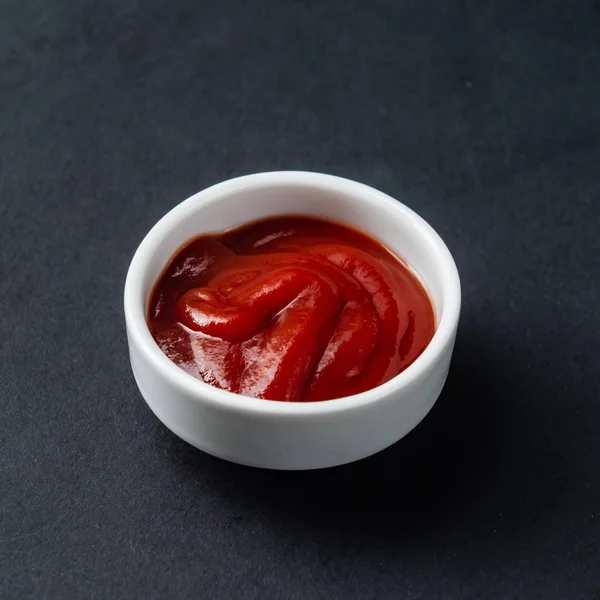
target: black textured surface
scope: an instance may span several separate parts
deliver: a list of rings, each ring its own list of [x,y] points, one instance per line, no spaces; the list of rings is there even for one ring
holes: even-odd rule
[[[597,599],[600,595],[600,327],[598,316],[600,269],[600,6],[597,1],[547,2],[488,1],[252,2],[132,1],[0,0],[0,597],[36,598],[477,599]],[[432,223],[454,252],[464,284],[464,309],[451,377],[437,406],[421,426],[393,448],[362,463],[330,471],[298,474],[263,472],[231,465],[197,452],[170,434],[151,414],[136,389],[129,369],[121,305],[122,287],[129,260],[148,228],[174,204],[201,188],[237,174],[283,168],[319,170],[358,179],[402,199]]]

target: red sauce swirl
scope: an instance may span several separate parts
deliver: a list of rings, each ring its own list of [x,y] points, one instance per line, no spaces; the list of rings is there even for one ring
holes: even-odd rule
[[[150,298],[148,322],[152,335],[164,353],[184,370],[215,387],[252,397],[284,401],[319,401],[355,394],[378,386],[401,372],[419,356],[433,336],[435,325],[433,308],[425,290],[405,264],[378,242],[359,232],[336,223],[305,217],[282,217],[256,222],[220,235],[203,235],[191,241],[176,253],[156,284]]]

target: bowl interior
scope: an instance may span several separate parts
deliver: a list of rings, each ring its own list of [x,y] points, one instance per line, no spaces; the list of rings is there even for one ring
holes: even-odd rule
[[[161,219],[144,241],[138,253],[146,266],[140,274],[141,307],[144,312],[152,288],[169,260],[179,248],[192,238],[204,233],[218,233],[256,220],[279,215],[309,215],[336,221],[364,232],[381,242],[406,262],[424,284],[434,305],[438,326],[443,314],[449,273],[447,261],[452,259],[443,243],[429,225],[404,205],[369,187],[335,177],[323,176],[315,182],[311,177],[298,177],[297,181],[261,180],[261,176],[251,176],[220,184],[191,197]]]

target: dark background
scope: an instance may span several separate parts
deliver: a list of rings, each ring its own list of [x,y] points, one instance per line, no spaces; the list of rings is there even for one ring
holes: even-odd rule
[[[600,326],[598,316],[600,265],[600,6],[597,1],[546,2],[405,0],[400,2],[182,1],[0,0],[0,595],[4,598],[87,598],[424,599],[596,599],[600,597]],[[344,468],[308,473],[265,472],[228,464],[196,451],[166,430],[147,409],[130,374],[122,313],[122,290],[128,262],[145,233],[172,206],[201,188],[238,174],[275,169],[308,169],[348,176],[378,188],[409,204],[440,232],[456,258],[464,288],[464,307],[451,376],[435,409],[411,435],[378,456]]]

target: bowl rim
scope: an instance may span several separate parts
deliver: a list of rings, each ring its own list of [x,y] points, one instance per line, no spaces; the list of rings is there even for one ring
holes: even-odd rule
[[[416,382],[442,357],[446,348],[452,341],[458,322],[461,304],[461,289],[458,271],[451,253],[437,232],[420,216],[401,202],[365,184],[337,176],[307,171],[272,171],[239,176],[213,185],[194,194],[171,209],[147,233],[134,254],[127,273],[124,289],[124,312],[128,335],[134,337],[138,347],[147,360],[161,377],[196,401],[211,404],[225,410],[255,414],[271,414],[285,417],[322,415],[356,409],[385,399]],[[196,378],[179,367],[164,354],[152,336],[146,321],[147,299],[143,297],[143,285],[150,258],[154,255],[156,248],[170,231],[187,216],[231,193],[260,188],[283,185],[315,188],[365,198],[366,202],[384,204],[396,212],[399,219],[409,220],[420,236],[427,240],[441,268],[436,268],[441,282],[443,307],[437,328],[429,344],[411,365],[390,380],[372,389],[350,396],[317,402],[287,402],[254,398],[219,389]]]

